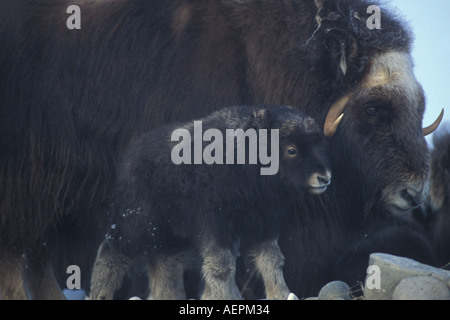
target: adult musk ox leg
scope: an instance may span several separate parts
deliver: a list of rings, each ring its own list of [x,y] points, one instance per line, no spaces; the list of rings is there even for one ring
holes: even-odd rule
[[[124,277],[134,261],[129,257],[117,251],[108,243],[105,240],[100,246],[94,266],[91,281],[91,289],[90,298],[94,300],[112,300],[115,292],[121,285]]]
[[[12,254],[7,252],[3,252],[0,256],[0,299],[5,300],[24,300],[28,298],[25,286],[25,281],[24,274],[25,264],[24,257],[16,254]]]
[[[205,284],[204,290],[201,297],[202,300],[238,300],[242,299],[235,280],[236,268],[236,259],[234,250],[230,248],[224,248],[216,244],[214,240],[203,241],[201,253],[203,259],[202,272]]]
[[[273,299],[286,300],[290,293],[290,291],[287,286],[284,279],[282,268],[284,264],[284,256],[283,256],[276,240],[272,240],[259,244],[256,248],[251,251],[254,258],[256,268],[260,273],[264,282],[267,299]]]
[[[187,251],[172,255],[167,255],[161,254],[148,265],[148,271],[150,291],[150,300],[186,300],[186,294],[184,286],[184,281],[183,277],[185,269],[190,259],[189,260],[190,251]]]
[[[52,264],[49,259],[44,261],[30,261],[26,269],[26,276],[28,288],[32,300],[65,300],[65,297],[55,277],[55,276]]]

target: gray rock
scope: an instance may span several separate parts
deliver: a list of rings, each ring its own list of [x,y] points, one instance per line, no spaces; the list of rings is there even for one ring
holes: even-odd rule
[[[450,289],[441,281],[433,277],[417,276],[419,277],[411,277],[401,280],[397,287],[395,289],[393,293],[393,300],[450,300]]]
[[[290,293],[287,298],[287,300],[299,300],[299,299],[294,293]]]
[[[339,281],[333,281],[324,286],[320,291],[318,295],[318,299],[321,300],[349,300],[351,299],[350,294],[350,287],[345,282]]]
[[[374,266],[379,268],[379,288],[374,288],[369,285],[370,283],[375,284],[369,281],[374,274],[368,274],[364,289],[364,298],[370,300],[391,300],[395,289],[402,279],[411,277],[422,276],[426,277],[430,276],[443,282],[448,287],[450,287],[450,272],[448,271],[422,264],[411,259],[380,253],[375,253],[370,256],[369,262],[369,266]]]

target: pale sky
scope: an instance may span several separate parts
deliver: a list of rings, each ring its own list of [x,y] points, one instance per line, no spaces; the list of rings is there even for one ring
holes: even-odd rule
[[[427,104],[424,119],[424,126],[431,124],[436,118],[443,107],[445,109],[444,122],[450,123],[450,0],[386,0],[385,2],[398,9],[398,12],[404,17],[411,27],[415,35],[415,39],[413,53],[413,57],[415,64],[415,74],[418,80],[423,86],[427,100]]]

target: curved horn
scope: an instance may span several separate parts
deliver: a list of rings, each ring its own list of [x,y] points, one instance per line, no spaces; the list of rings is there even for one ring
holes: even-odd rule
[[[344,96],[331,106],[327,115],[324,126],[324,135],[327,137],[332,137],[336,131],[339,124],[342,119],[343,115],[343,111],[348,102],[351,98],[353,94],[349,94]]]
[[[444,109],[443,108],[440,114],[433,124],[425,128],[423,128],[423,135],[426,136],[434,132],[439,126],[443,118],[444,113]]]
[[[331,138],[334,134],[336,132],[337,128],[341,121],[344,115],[344,113],[342,113],[334,122],[328,129],[328,131],[326,135],[327,137]]]

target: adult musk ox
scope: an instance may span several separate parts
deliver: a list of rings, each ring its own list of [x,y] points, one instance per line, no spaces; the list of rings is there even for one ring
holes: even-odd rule
[[[186,299],[184,285],[184,269],[198,259],[204,284],[202,299],[242,299],[235,280],[237,248],[243,254],[250,256],[263,279],[267,299],[287,299],[290,292],[285,283],[282,270],[284,258],[277,243],[282,217],[290,212],[285,205],[309,192],[315,194],[323,193],[330,183],[331,176],[326,155],[326,140],[316,123],[293,108],[277,106],[246,106],[225,108],[197,121],[161,126],[146,133],[128,148],[119,169],[112,211],[112,226],[99,250],[92,274],[91,299],[112,299],[124,276],[138,257],[145,256],[150,282],[150,291],[152,299]]]
[[[447,123],[446,129],[438,131],[433,137],[433,148],[431,151],[431,163],[430,190],[426,205],[428,213],[429,227],[441,266],[445,266],[446,268],[450,268],[450,127]]]
[[[365,260],[368,250],[384,251],[429,261],[427,243],[418,232],[394,216],[421,203],[430,166],[421,124],[424,108],[424,94],[414,75],[410,54],[411,36],[404,24],[382,7],[381,30],[366,28],[367,9],[373,1],[335,0],[216,0],[113,0],[109,1],[65,0],[2,0],[0,4],[0,233],[0,294],[2,298],[54,298],[62,296],[53,274],[65,275],[67,264],[81,266],[83,282],[88,280],[96,249],[105,233],[97,232],[104,224],[118,157],[130,142],[144,130],[176,120],[183,121],[201,117],[225,105],[266,104],[297,106],[327,128],[344,110],[346,115],[331,142],[331,166],[335,173],[334,184],[325,195],[311,199],[301,208],[293,207],[279,245],[286,256],[285,275],[289,288],[300,295],[313,294],[330,277],[335,261],[341,266]],[[68,30],[66,23],[68,5],[78,5],[81,11],[81,29]],[[62,265],[51,263],[53,254]],[[428,134],[437,124],[425,130]]]

